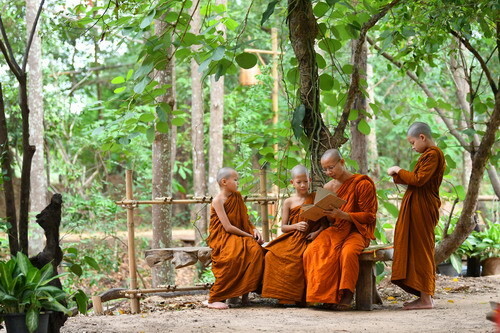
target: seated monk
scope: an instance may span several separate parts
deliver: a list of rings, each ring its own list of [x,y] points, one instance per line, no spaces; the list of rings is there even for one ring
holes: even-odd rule
[[[340,310],[350,309],[359,271],[359,255],[365,247],[369,245],[371,239],[375,239],[374,232],[376,221],[377,202],[375,186],[372,180],[368,176],[357,174],[353,174],[346,169],[345,162],[337,149],[330,149],[325,152],[321,159],[321,163],[324,173],[333,179],[323,187],[336,193],[339,198],[348,201],[339,208],[325,211],[331,226],[321,232],[317,238],[309,245],[304,253],[303,258],[306,281],[306,301],[313,303],[324,303],[329,308]]]
[[[237,190],[238,184],[238,174],[233,168],[222,168],[217,175],[217,180],[220,187],[220,193],[213,198],[212,205],[209,232],[207,243],[211,248],[212,270],[215,277],[215,282],[210,290],[209,299],[205,304],[210,308],[219,309],[228,309],[225,300],[241,296],[243,305],[248,302],[248,293],[256,290],[260,287],[264,265],[264,255],[261,245],[263,241],[261,234],[249,221],[247,210],[241,195]]]
[[[293,304],[305,302],[305,282],[303,269],[302,256],[309,242],[313,240],[321,231],[321,222],[305,221],[301,217],[301,208],[303,204],[313,204],[316,193],[309,193],[310,176],[307,169],[303,165],[298,165],[291,170],[291,183],[295,189],[295,194],[284,201],[282,212],[282,224],[281,229],[285,233],[269,243],[264,249],[266,253],[265,258],[265,265],[263,282],[262,297],[278,299],[280,304]]]

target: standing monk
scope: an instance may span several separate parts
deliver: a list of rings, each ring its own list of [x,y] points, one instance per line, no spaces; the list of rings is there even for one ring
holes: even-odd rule
[[[303,256],[305,274],[307,287],[306,298],[307,302],[325,303],[331,308],[341,310],[350,309],[359,271],[359,255],[365,247],[369,245],[371,239],[375,239],[374,232],[376,221],[377,202],[375,185],[367,175],[353,174],[346,169],[345,162],[336,148],[325,151],[321,159],[321,164],[324,173],[333,179],[323,187],[336,193],[338,197],[347,202],[339,208],[327,211],[327,218],[331,225],[325,230],[308,246]]]
[[[435,288],[435,265],[434,256],[435,238],[434,229],[438,222],[440,205],[439,190],[445,168],[445,160],[442,151],[434,144],[430,127],[426,123],[416,122],[410,126],[407,135],[407,140],[415,151],[421,154],[412,172],[402,169],[398,166],[394,166],[388,169],[388,174],[392,176],[395,183],[408,185],[402,201],[398,219],[396,225],[394,239],[394,254],[391,281],[406,291],[420,297],[413,302],[405,303],[403,308],[408,310],[417,309],[431,309],[435,306],[432,298]]]
[[[247,210],[241,195],[237,190],[238,186],[238,174],[233,168],[221,168],[217,175],[217,180],[220,187],[220,193],[213,199],[212,204],[209,232],[210,232],[207,242],[211,248],[212,270],[215,277],[215,282],[210,290],[209,299],[206,304],[209,308],[222,309],[228,309],[225,300],[241,296],[243,305],[248,302],[248,293],[257,290],[261,283],[264,264],[264,257],[261,245],[263,241],[261,234],[249,221]]]

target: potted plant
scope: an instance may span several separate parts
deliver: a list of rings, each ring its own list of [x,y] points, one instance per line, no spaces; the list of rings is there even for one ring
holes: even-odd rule
[[[494,223],[488,223],[486,228],[481,231],[474,231],[461,246],[463,252],[470,257],[478,258],[481,262],[482,268],[482,275],[487,275],[500,274],[500,224]]]
[[[44,318],[45,327],[39,327],[40,312],[52,310],[60,312],[71,313],[68,309],[59,302],[67,298],[66,293],[59,288],[49,285],[49,282],[61,276],[63,274],[53,276],[53,269],[50,263],[39,269],[32,265],[28,257],[19,251],[16,256],[7,261],[0,261],[0,315],[6,324],[7,332],[43,332],[47,330],[48,317]]]

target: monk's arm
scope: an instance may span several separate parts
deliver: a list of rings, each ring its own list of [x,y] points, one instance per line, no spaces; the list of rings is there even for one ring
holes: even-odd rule
[[[253,237],[254,236],[238,228],[231,224],[224,209],[223,203],[222,200],[214,199],[213,203],[212,204],[216,213],[219,218],[220,222],[222,223],[223,227],[226,232],[244,237]]]
[[[426,184],[435,172],[438,166],[438,156],[436,152],[432,151],[425,156],[423,156],[424,160],[420,167],[414,172],[401,169],[397,174],[393,176],[395,182],[413,186],[420,187]]]
[[[289,215],[290,211],[291,201],[290,199],[286,199],[284,202],[282,212],[282,216],[281,231],[285,233],[293,231],[296,229],[294,225],[289,225]]]
[[[357,185],[355,190],[356,192],[357,200],[360,211],[356,212],[349,212],[351,219],[361,224],[370,224],[375,223],[376,219],[376,214],[378,205],[377,203],[376,190],[374,186],[370,181],[366,180],[361,180]]]

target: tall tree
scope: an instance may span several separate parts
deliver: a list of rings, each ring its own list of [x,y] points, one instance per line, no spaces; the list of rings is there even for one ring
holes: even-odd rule
[[[167,85],[166,94],[157,97],[157,102],[168,106],[169,111],[166,115],[166,131],[155,130],[154,139],[152,149],[152,199],[159,197],[168,196],[172,196],[172,181],[173,177],[172,170],[173,165],[172,152],[173,133],[172,128],[172,112],[175,108],[175,63],[173,57],[173,47],[166,43],[167,48],[163,49],[166,65],[164,69],[154,71],[153,76],[160,86]],[[152,205],[152,212],[153,240],[152,248],[162,248],[171,246],[172,238],[172,205]],[[158,286],[162,284],[175,282],[172,268],[169,263],[162,263],[152,269],[153,286]],[[166,38],[167,28],[167,24],[162,18],[155,21],[155,34],[159,40]]]
[[[210,106],[209,151],[208,190],[210,195],[213,196],[218,193],[218,185],[216,179],[217,172],[223,165],[224,150],[223,141],[224,102],[224,78],[222,75],[217,81],[214,74],[210,79]],[[226,32],[226,28],[224,24],[219,24],[217,29],[222,36],[225,36]],[[222,5],[227,9],[227,0],[216,0],[214,5],[218,6]]]
[[[367,105],[367,98],[361,90],[358,90],[355,96],[353,104],[353,108],[357,113],[357,119],[350,121],[350,126],[351,138],[350,142],[351,148],[351,159],[355,160],[358,164],[358,168],[357,172],[364,174],[368,174],[368,140],[367,133],[362,133],[360,130],[360,124],[366,123],[368,118],[367,115],[368,110]],[[359,62],[360,78],[366,82],[367,82],[368,58],[368,49],[365,41],[362,41],[363,44]],[[352,52],[352,62],[354,62],[354,53],[356,49],[356,45],[360,42],[355,40],[351,42]]]
[[[202,73],[199,72],[199,66],[195,59],[191,59],[191,136],[193,149],[192,153],[193,171],[193,180],[194,194],[196,197],[205,196],[207,193],[205,163],[204,142],[204,128],[203,117],[204,113],[203,100]],[[207,211],[204,204],[198,204],[193,206],[191,218],[195,223],[197,230],[195,234],[196,245],[200,243],[207,231]],[[199,0],[192,5],[191,10],[192,21],[191,24],[191,33],[196,34],[200,33],[201,23],[201,18],[199,10]],[[193,51],[196,51],[199,47],[193,45]]]
[[[28,79],[28,104],[30,112],[29,118],[30,138],[30,144],[36,147],[35,153],[33,157],[31,173],[30,196],[30,212],[37,214],[43,210],[47,205],[47,175],[45,171],[44,146],[44,119],[43,96],[42,92],[43,88],[43,76],[41,64],[42,60],[41,38],[39,33],[42,22],[40,19],[34,32],[33,39],[27,63]],[[29,37],[35,23],[37,11],[40,5],[40,0],[26,0],[26,21],[28,36]],[[36,224],[32,222],[32,236],[30,244],[30,250],[34,253],[38,253],[43,249],[44,230]]]

